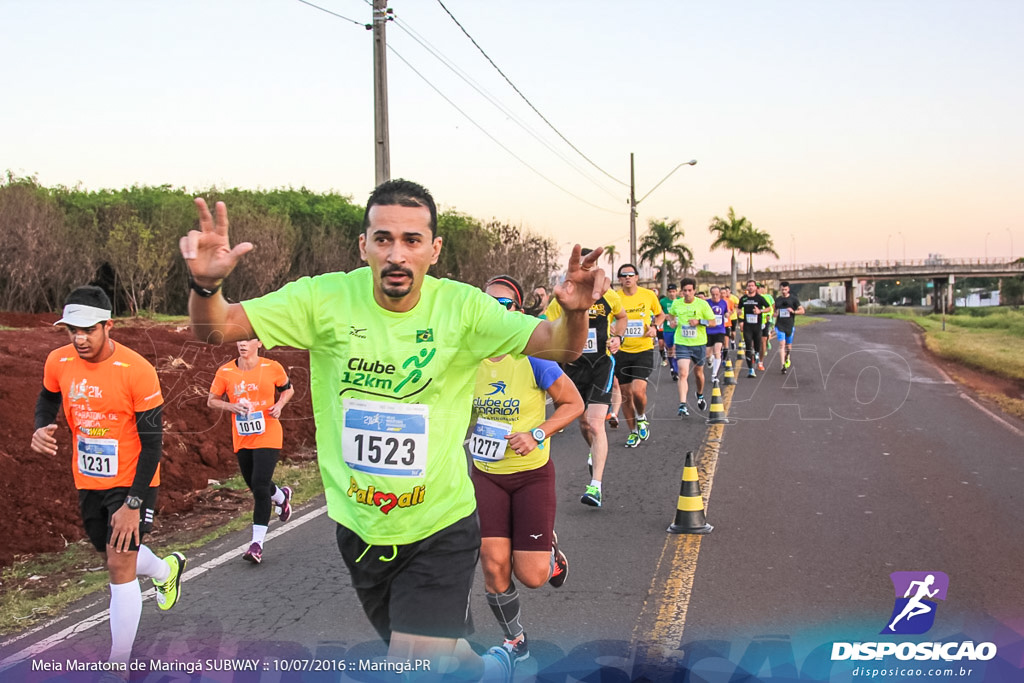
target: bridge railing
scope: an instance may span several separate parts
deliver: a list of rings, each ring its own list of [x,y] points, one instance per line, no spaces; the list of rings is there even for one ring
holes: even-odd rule
[[[960,258],[932,259],[904,260],[893,259],[790,265],[756,271],[756,278],[801,280],[810,279],[837,279],[884,277],[943,277],[950,275],[965,277],[975,276],[994,277],[1024,274],[1024,259],[1011,260],[1003,258]]]
[[[780,264],[770,269],[759,269],[758,272],[789,272],[807,270],[836,270],[891,269],[905,267],[935,267],[940,268],[944,266],[960,267],[965,266],[994,266],[1009,267],[1018,266],[1024,268],[1019,259],[1013,260],[1003,257],[980,258],[938,258],[916,259],[871,259],[856,261],[822,263]]]

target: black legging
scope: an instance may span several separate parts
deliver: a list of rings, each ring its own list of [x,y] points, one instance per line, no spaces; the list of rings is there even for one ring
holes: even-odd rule
[[[760,354],[761,348],[762,333],[760,324],[746,323],[743,326],[743,336],[746,352],[746,358],[749,368],[753,369],[755,365],[755,354]]]
[[[254,496],[253,525],[269,526],[272,505],[272,497],[276,489],[272,478],[280,453],[280,449],[266,448],[240,449],[236,454],[242,476]]]

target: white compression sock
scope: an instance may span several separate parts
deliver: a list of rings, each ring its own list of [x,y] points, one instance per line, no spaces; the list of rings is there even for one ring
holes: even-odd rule
[[[158,582],[162,582],[166,581],[170,573],[170,567],[165,561],[158,557],[145,545],[140,545],[137,558],[137,575],[145,577],[150,577]]]
[[[127,663],[130,659],[132,647],[135,639],[142,611],[142,597],[140,585],[136,579],[124,584],[110,584],[110,597],[109,614],[111,638],[110,662]]]
[[[717,357],[713,358],[712,373],[712,378],[717,377],[719,369],[721,365],[721,359]]]
[[[252,542],[258,543],[262,548],[264,541],[268,528],[266,525],[252,525]]]
[[[273,504],[279,505],[283,504],[285,500],[285,495],[281,488],[275,486],[275,492],[271,499]]]

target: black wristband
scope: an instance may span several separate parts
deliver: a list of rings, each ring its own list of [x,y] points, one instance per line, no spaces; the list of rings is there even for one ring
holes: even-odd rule
[[[211,297],[221,290],[222,283],[217,284],[214,288],[210,289],[201,286],[197,284],[190,273],[188,279],[190,289],[199,295],[200,297],[207,298]]]

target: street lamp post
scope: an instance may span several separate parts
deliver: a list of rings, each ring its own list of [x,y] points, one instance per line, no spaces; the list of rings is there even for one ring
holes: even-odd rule
[[[687,165],[691,166],[696,165],[697,161],[696,159],[681,163],[673,169],[642,197],[638,201],[635,196],[635,187],[634,154],[630,153],[630,196],[629,200],[630,204],[630,259],[633,264],[637,265],[636,223],[637,211],[637,206],[681,167]]]
[[[900,230],[898,233],[902,240],[902,260],[905,264],[906,260],[906,242],[905,237]]]

